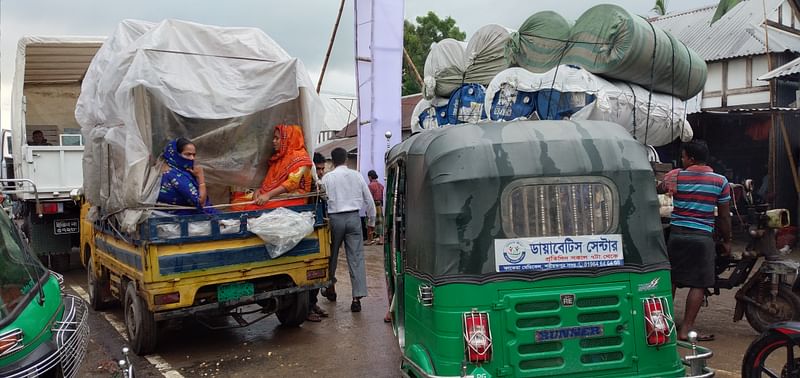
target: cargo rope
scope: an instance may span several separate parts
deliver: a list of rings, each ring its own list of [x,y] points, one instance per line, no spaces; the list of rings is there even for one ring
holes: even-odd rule
[[[657,38],[655,28],[652,23],[648,22],[648,24],[651,28],[653,37],[653,51],[651,57],[651,64],[650,81],[649,88],[648,105],[646,121],[646,126],[645,133],[644,144],[647,145],[650,123],[650,115],[652,104],[652,99],[654,80],[655,62],[657,47]]]

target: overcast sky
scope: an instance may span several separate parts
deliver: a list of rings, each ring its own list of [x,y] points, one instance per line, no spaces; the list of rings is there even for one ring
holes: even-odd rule
[[[166,18],[174,18],[222,26],[248,26],[262,29],[292,55],[302,59],[315,83],[318,78],[339,5],[339,0],[296,0],[290,1],[260,0],[195,1],[183,0],[147,0],[129,1],[107,0],[0,0],[0,70],[2,126],[7,127],[7,111],[17,42],[22,35],[74,35],[107,36],[112,33],[119,21],[130,18],[157,22]],[[615,0],[610,1],[518,0],[477,1],[469,0],[405,0],[405,18],[411,20],[432,10],[441,17],[452,16],[469,39],[472,32],[489,23],[498,23],[514,30],[530,15],[542,10],[555,10],[568,19],[575,19],[584,11],[594,5],[605,2],[618,4],[638,15],[652,15],[651,9],[654,1],[640,0]],[[340,95],[355,96],[353,41],[353,0],[347,0],[330,63],[324,79],[323,92],[333,96]],[[685,10],[716,2],[715,0],[667,0],[667,11]]]

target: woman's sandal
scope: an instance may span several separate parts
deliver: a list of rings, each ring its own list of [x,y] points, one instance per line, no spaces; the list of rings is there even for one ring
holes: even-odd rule
[[[321,322],[322,319],[321,319],[320,315],[317,314],[312,311],[307,314],[306,321],[315,322]]]
[[[329,317],[329,314],[323,309],[317,305],[315,305],[312,309],[312,313],[314,313],[323,318]]]

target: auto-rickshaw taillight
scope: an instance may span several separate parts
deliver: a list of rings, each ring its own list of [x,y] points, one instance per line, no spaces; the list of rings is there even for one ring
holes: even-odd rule
[[[21,329],[14,329],[0,335],[0,357],[8,355],[14,352],[23,348],[25,344],[22,344],[23,334]]]
[[[647,344],[652,346],[663,345],[667,343],[670,339],[671,334],[674,329],[674,322],[668,308],[667,298],[663,297],[651,297],[644,299],[644,310]]]
[[[464,313],[463,319],[465,347],[467,360],[472,363],[489,361],[491,359],[492,347],[492,341],[489,318],[489,314],[485,312],[478,312],[475,308],[470,312]]]

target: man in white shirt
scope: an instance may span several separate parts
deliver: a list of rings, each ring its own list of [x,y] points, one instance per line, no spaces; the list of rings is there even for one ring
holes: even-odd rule
[[[335,168],[326,174],[321,181],[321,185],[325,188],[327,195],[327,207],[331,225],[332,237],[330,271],[330,276],[334,283],[340,245],[344,242],[351,281],[353,301],[351,307],[351,312],[361,312],[361,307],[360,299],[367,295],[367,287],[365,263],[363,248],[363,238],[359,210],[365,208],[368,226],[374,226],[376,211],[373,200],[365,181],[359,172],[348,168],[345,164],[347,159],[347,151],[342,148],[336,148],[330,153]],[[330,300],[336,300],[335,289],[333,285],[322,294]]]

